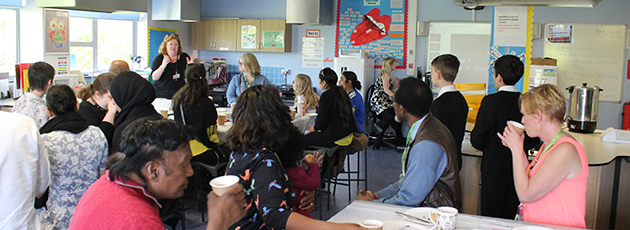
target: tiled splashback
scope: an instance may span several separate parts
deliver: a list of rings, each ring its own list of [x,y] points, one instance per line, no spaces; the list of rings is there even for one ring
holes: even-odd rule
[[[284,83],[284,76],[285,75],[281,74],[282,67],[261,67],[261,74],[265,76],[273,85],[283,85]],[[227,72],[230,73],[234,73],[239,74],[240,72],[238,68],[238,65],[227,65]],[[287,84],[291,84],[289,81]]]

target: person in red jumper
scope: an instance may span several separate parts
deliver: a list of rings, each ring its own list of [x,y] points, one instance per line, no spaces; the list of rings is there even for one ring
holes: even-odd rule
[[[165,229],[158,212],[160,205],[157,200],[162,199],[174,199],[182,196],[188,182],[187,177],[193,176],[193,171],[190,165],[191,153],[189,141],[193,136],[183,125],[171,120],[146,118],[134,121],[123,131],[119,146],[118,161],[112,165],[110,169],[87,190],[79,202],[72,218],[69,229]],[[246,213],[241,208],[245,206],[244,193],[242,188],[234,189],[218,198],[221,200],[225,199],[232,205],[225,205],[225,201],[218,201],[216,195],[210,193],[208,202],[209,210],[209,215],[225,211],[224,219],[210,219],[208,229],[218,226],[227,226],[239,219]],[[227,207],[241,207],[236,209]]]
[[[319,155],[319,152],[315,152],[313,155],[309,154],[305,156],[302,160],[301,164],[290,168],[286,169],[290,181],[294,189],[296,196],[293,211],[301,214],[307,217],[313,218],[310,213],[304,210],[300,209],[301,200],[304,198],[306,192],[311,191],[317,190],[320,185],[320,174],[319,167],[322,163],[323,157]]]

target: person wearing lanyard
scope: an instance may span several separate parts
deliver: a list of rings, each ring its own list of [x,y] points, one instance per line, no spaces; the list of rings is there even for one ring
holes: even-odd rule
[[[403,151],[402,164],[402,173],[400,179],[378,192],[360,190],[357,200],[373,201],[391,204],[416,207],[421,206],[437,207],[442,206],[451,206],[457,208],[461,206],[461,191],[456,146],[454,139],[447,127],[429,113],[434,98],[428,85],[416,78],[407,78],[400,81],[399,87],[394,96],[394,109],[397,119],[404,121],[412,126],[406,141],[407,148]]]
[[[248,88],[255,85],[266,85],[270,84],[269,80],[265,76],[260,73],[261,68],[258,62],[256,57],[251,53],[245,53],[238,58],[240,75],[234,76],[230,82],[227,91],[227,95],[228,104],[235,102],[242,92]]]
[[[179,37],[177,34],[166,35],[159,49],[159,53],[154,59],[151,66],[152,70],[150,81],[152,79],[156,93],[156,97],[171,99],[176,92],[185,85],[184,79],[180,79],[183,75],[187,64],[193,63],[195,58],[190,56],[183,51]]]
[[[521,204],[519,208],[524,221],[581,228],[586,228],[585,219],[587,180],[589,172],[588,162],[583,146],[579,143],[569,134],[563,131],[562,127],[566,106],[564,97],[558,86],[543,84],[524,94],[520,97],[522,120],[527,136],[540,137],[544,144],[532,162],[528,163],[527,156],[523,150],[524,135],[516,132],[514,126],[510,124],[505,128],[503,134],[497,133],[503,144],[510,148],[514,172],[514,184]]]

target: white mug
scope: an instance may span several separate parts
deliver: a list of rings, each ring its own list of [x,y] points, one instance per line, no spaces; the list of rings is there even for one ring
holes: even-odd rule
[[[383,222],[378,220],[372,219],[365,219],[367,220],[362,220],[360,223],[360,225],[364,228],[372,230],[382,230],[383,226]]]
[[[226,175],[224,176],[216,177],[210,181],[210,184],[214,192],[217,196],[221,196],[224,193],[231,187],[239,182],[239,178],[238,176],[230,175]]]
[[[440,230],[454,230],[456,227],[456,219],[458,212],[456,208],[445,206],[441,207],[439,207],[431,212],[431,218],[429,218],[434,225],[435,223],[435,228],[433,229]]]

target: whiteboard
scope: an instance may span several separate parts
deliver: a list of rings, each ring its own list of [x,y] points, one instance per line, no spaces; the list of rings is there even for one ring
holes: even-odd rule
[[[488,79],[489,50],[491,35],[491,22],[429,22],[429,31],[427,45],[427,69],[430,69],[432,60],[436,57],[442,54],[452,54],[458,57],[460,64],[459,72],[454,83],[487,83]]]
[[[545,33],[544,56],[557,59],[558,71],[558,86],[563,89],[569,86],[580,86],[584,83],[588,83],[588,87],[597,86],[603,89],[600,95],[600,101],[615,102],[620,102],[622,97],[622,89],[623,71],[625,56],[626,26],[622,25],[567,24],[550,24],[545,25]],[[550,27],[556,25],[572,26],[571,36],[568,43],[552,43]],[[568,97],[568,91],[565,91],[565,97]]]

